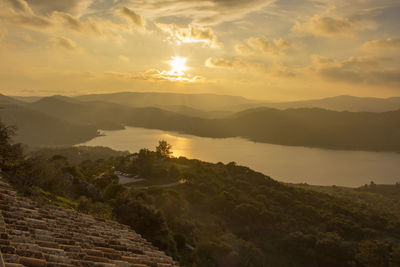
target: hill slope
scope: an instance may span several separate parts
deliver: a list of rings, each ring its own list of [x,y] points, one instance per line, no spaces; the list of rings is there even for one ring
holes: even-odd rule
[[[49,128],[59,129],[53,118],[78,126],[99,129],[121,129],[125,126],[133,126],[182,132],[199,136],[210,137],[233,137],[240,136],[254,141],[286,145],[317,147],[334,149],[357,150],[390,151],[400,151],[400,110],[380,113],[362,112],[342,112],[332,111],[315,108],[307,108],[280,110],[268,108],[259,108],[251,109],[220,118],[211,119],[202,117],[194,117],[154,107],[133,108],[113,103],[95,101],[85,102],[63,97],[47,97],[35,102],[22,105],[14,110],[34,110],[33,114],[39,113],[54,117],[48,120],[43,117],[40,123]],[[22,127],[20,135],[28,135],[29,127]],[[10,119],[12,109],[8,108],[7,114]],[[64,143],[71,143],[74,139],[68,139]],[[24,117],[20,114],[16,116],[22,119]],[[36,125],[23,122],[32,127]],[[13,120],[14,124],[22,122]]]
[[[106,94],[88,95],[84,95],[76,97],[75,98],[82,101],[97,101],[108,102],[133,107],[176,106],[186,106],[190,108],[198,109],[206,111],[223,110],[229,106],[246,104],[257,103],[258,101],[251,100],[237,96],[232,96],[208,94],[189,94],[167,93],[161,93],[151,92],[147,93],[137,92],[127,92],[123,93]]]
[[[383,98],[361,97],[357,97],[345,95],[341,95],[343,96],[338,96],[319,99],[312,100],[296,101],[290,102],[272,103],[268,103],[264,104],[264,106],[281,109],[296,108],[318,108],[339,111],[364,112],[381,112],[392,111],[400,109],[400,97]]]
[[[33,146],[69,145],[83,142],[92,139],[98,135],[97,128],[89,126],[84,126],[68,122],[44,113],[39,112],[17,105],[7,105],[0,109],[0,120],[9,125],[17,126],[18,134],[15,138],[17,142],[21,142]]]
[[[397,266],[400,255],[400,214],[387,210],[380,210],[367,203],[360,203],[344,198],[285,185],[251,169],[231,163],[227,164],[215,164],[183,158],[161,158],[157,153],[142,149],[132,161],[129,156],[82,162],[78,165],[72,164],[66,159],[55,156],[50,159],[28,158],[32,170],[17,172],[19,176],[8,175],[9,179],[23,191],[28,191],[34,197],[44,190],[55,195],[52,199],[70,199],[80,211],[115,219],[130,226],[155,245],[175,256],[183,266],[215,267],[224,266],[285,267],[289,266],[312,267],[344,267]],[[146,189],[134,184],[130,188],[118,183],[118,177],[112,174],[116,170],[139,175],[149,183],[158,184],[185,179],[186,183],[167,188],[153,187]]]

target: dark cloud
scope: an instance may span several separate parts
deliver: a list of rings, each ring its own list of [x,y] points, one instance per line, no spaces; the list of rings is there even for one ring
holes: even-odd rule
[[[92,2],[92,0],[26,0],[30,7],[34,10],[36,14],[43,15],[49,15],[55,11],[68,13],[75,14],[79,14],[89,6]]]
[[[17,12],[21,12],[29,14],[33,14],[33,12],[27,3],[23,0],[3,0],[7,3],[12,7],[12,9],[16,11]]]
[[[142,16],[138,14],[132,10],[126,7],[123,7],[121,10],[121,14],[125,17],[129,19],[135,26],[139,28],[143,28],[145,24],[145,22]]]
[[[385,63],[390,59],[375,57],[352,57],[343,61],[338,61],[318,56],[314,56],[314,66],[313,70],[321,77],[330,81],[367,84],[372,85],[381,85],[400,86],[400,68],[395,68],[385,67]]]
[[[17,15],[10,16],[3,18],[7,23],[15,24],[17,25],[35,28],[44,29],[51,27],[55,24],[49,19],[45,17],[31,15],[15,14]]]
[[[217,24],[226,21],[231,21],[239,19],[248,14],[255,11],[259,11],[263,8],[276,1],[277,0],[210,0],[206,1],[188,0],[178,0],[174,1],[166,0],[162,0],[158,1],[124,1],[124,5],[125,5],[139,11],[143,11],[142,14],[151,17],[156,18],[174,16],[186,17],[191,19],[196,24],[206,25]]]

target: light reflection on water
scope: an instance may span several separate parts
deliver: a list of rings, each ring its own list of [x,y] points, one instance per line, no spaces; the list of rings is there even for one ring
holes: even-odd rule
[[[270,176],[275,179],[286,182],[298,183],[303,182],[310,184],[352,186],[360,186],[371,181],[381,184],[392,184],[400,181],[400,154],[392,153],[356,151],[349,151],[331,150],[257,143],[241,138],[232,138],[214,139],[163,131],[132,127],[128,127],[124,130],[116,131],[102,131],[103,136],[97,137],[83,144],[90,146],[106,146],[118,150],[128,150],[132,152],[136,152],[143,148],[154,150],[159,140],[165,140],[172,145],[173,155],[177,157],[182,156],[213,162],[227,162],[234,161]]]

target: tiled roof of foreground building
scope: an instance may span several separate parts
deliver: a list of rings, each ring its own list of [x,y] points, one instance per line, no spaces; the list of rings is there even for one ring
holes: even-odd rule
[[[6,267],[18,266],[52,266],[56,267],[71,266],[132,266],[136,267],[143,266],[178,266],[171,258],[158,250],[127,226],[112,221],[95,218],[91,216],[52,206],[40,206],[36,203],[28,199],[17,197],[15,192],[10,185],[0,181],[0,250]]]

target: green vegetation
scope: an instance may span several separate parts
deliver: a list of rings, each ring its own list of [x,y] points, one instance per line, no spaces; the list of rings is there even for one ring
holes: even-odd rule
[[[72,147],[55,147],[37,148],[29,150],[28,155],[34,157],[43,157],[48,159],[53,157],[55,155],[61,156],[67,158],[69,162],[74,164],[78,164],[84,161],[90,160],[95,161],[107,158],[114,157],[125,156],[129,155],[129,152],[116,151],[111,149],[107,147],[101,147],[77,146]]]
[[[312,185],[302,184],[290,185],[297,187],[315,191],[328,194],[330,195],[347,199],[351,201],[359,203],[360,205],[367,206],[376,210],[395,213],[400,215],[400,184],[398,183],[391,185],[379,185],[372,182],[370,183],[358,188],[351,188],[335,186],[316,186]]]
[[[115,220],[131,226],[155,245],[177,259],[184,266],[361,266],[400,266],[400,213],[364,204],[354,200],[325,193],[282,184],[262,174],[232,162],[228,164],[214,164],[183,158],[170,158],[167,153],[160,157],[160,153],[142,149],[135,156],[125,155],[73,163],[66,157],[58,155],[43,157],[39,155],[24,156],[19,145],[10,144],[11,129],[1,125],[0,130],[1,167],[4,176],[21,192],[35,199],[55,199],[58,204],[97,216]],[[124,186],[118,183],[118,177],[113,174],[115,170],[138,175],[149,181],[177,181],[183,179],[187,182],[168,188],[151,187],[147,190]]]

